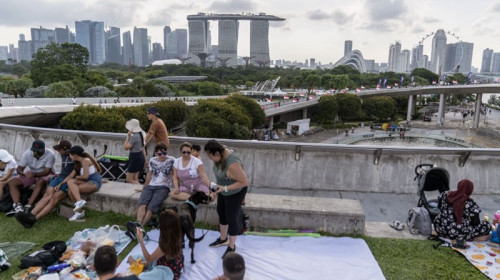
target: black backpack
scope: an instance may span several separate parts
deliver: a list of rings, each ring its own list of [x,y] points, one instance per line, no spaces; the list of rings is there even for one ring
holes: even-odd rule
[[[41,266],[44,270],[48,268],[47,267],[52,265],[58,261],[58,260],[66,250],[66,245],[64,241],[52,241],[43,245],[42,249],[29,254],[22,257],[20,263],[20,268],[23,269],[28,268],[34,266]]]

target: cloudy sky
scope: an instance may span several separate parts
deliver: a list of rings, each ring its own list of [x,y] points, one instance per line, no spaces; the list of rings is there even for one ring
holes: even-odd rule
[[[374,59],[378,62],[387,62],[389,45],[397,41],[401,42],[403,49],[410,49],[429,34],[440,28],[455,34],[459,39],[449,36],[448,42],[453,43],[461,40],[474,43],[473,66],[480,67],[482,52],[487,47],[500,53],[500,0],[420,0],[416,1],[402,0],[225,0],[99,0],[0,0],[0,46],[13,43],[17,46],[18,35],[23,32],[30,40],[30,28],[42,26],[48,28],[63,27],[67,25],[74,31],[74,20],[87,20],[104,21],[107,25],[120,27],[122,32],[132,30],[134,26],[147,28],[153,42],[163,42],[162,29],[166,24],[174,28],[187,28],[187,15],[200,12],[219,13],[263,12],[285,18],[287,21],[271,23],[270,34],[270,45],[271,59],[282,59],[302,61],[311,58],[315,58],[323,63],[335,62],[343,56],[344,40],[353,40],[354,49],[360,49],[366,59]],[[240,22],[238,54],[242,56],[249,55],[249,22]],[[217,43],[217,23],[211,21],[213,44]],[[424,53],[429,54],[431,38],[423,40],[425,46]]]

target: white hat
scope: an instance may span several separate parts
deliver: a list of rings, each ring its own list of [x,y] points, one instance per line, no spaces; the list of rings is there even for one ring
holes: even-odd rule
[[[6,150],[2,149],[0,149],[0,161],[4,162],[8,162],[13,159],[13,156],[9,154]]]
[[[127,130],[131,131],[135,133],[140,132],[144,132],[140,126],[139,121],[136,119],[129,119],[131,120],[127,121],[125,127],[126,125]]]

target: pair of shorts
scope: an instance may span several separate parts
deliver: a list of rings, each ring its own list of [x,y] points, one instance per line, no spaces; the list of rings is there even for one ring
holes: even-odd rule
[[[145,159],[144,156],[143,152],[138,152],[134,153],[130,153],[129,156],[129,161],[127,169],[128,172],[133,173],[139,172],[144,170]]]
[[[157,213],[161,206],[163,202],[168,196],[170,189],[166,185],[156,186],[147,185],[143,188],[138,204],[139,206],[146,205],[148,210],[149,210],[153,213]]]
[[[207,185],[203,183],[201,183],[191,188],[191,186],[181,186],[179,187],[179,191],[182,192],[187,193],[191,195],[195,193],[196,192],[200,192],[209,193],[210,191]]]
[[[89,176],[86,181],[92,183],[96,185],[98,190],[101,188],[102,184],[102,175],[97,172],[94,173],[90,175]]]
[[[29,178],[27,177],[17,176],[18,179],[22,182],[23,186],[23,188],[25,188],[29,187],[34,184],[40,180],[46,181],[45,182],[46,185],[49,181],[50,175],[45,175],[47,176],[39,177],[33,177]],[[28,172],[27,172],[26,175],[30,173]]]
[[[66,178],[64,177],[62,177],[58,176],[60,177],[56,177],[52,179],[51,179],[48,186],[50,187],[54,187],[54,188],[59,184]],[[60,188],[59,190],[66,193],[68,192],[68,187],[67,183],[64,183]]]

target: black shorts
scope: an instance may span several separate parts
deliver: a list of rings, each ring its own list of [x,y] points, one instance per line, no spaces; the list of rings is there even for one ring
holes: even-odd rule
[[[133,173],[141,171],[145,170],[144,169],[145,160],[143,152],[139,152],[135,153],[130,153],[129,156],[129,161],[127,169],[128,172]]]

